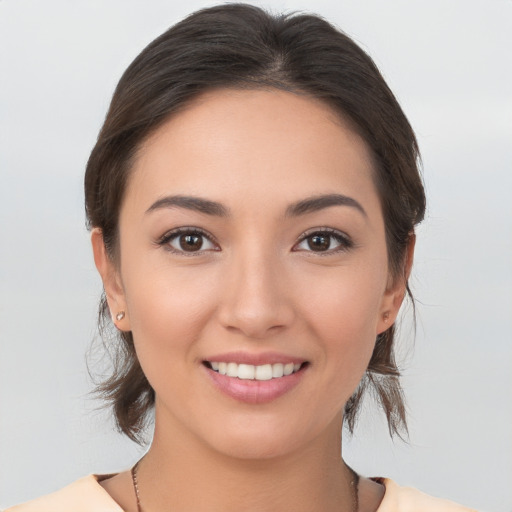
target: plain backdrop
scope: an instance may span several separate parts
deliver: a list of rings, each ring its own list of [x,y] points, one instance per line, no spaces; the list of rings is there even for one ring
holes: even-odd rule
[[[416,259],[411,285],[417,300],[418,327],[414,341],[409,311],[402,330],[401,350],[410,415],[410,442],[390,441],[383,419],[370,401],[353,438],[345,437],[345,458],[364,475],[384,475],[438,496],[448,497],[482,510],[512,511],[512,69],[512,1],[504,0],[361,1],[357,0],[271,0],[252,3],[277,10],[304,10],[320,13],[356,39],[374,58],[416,130],[423,155],[425,183],[429,202],[427,221],[419,228]],[[116,433],[108,413],[96,411],[99,404],[93,400],[84,357],[95,334],[96,305],[102,287],[93,265],[84,219],[82,182],[85,164],[105,114],[113,89],[123,70],[147,43],[188,13],[216,2],[193,0],[178,2],[158,0],[0,0],[0,508],[50,492],[84,475],[127,469],[144,451]]]

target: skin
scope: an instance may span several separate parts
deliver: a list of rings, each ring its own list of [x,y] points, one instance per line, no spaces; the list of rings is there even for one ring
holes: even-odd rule
[[[118,311],[125,311],[125,318],[115,323],[120,330],[132,330],[140,363],[156,394],[155,440],[139,467],[139,484],[144,511],[193,511],[352,510],[351,476],[341,456],[342,411],[368,365],[377,335],[393,324],[405,293],[405,279],[393,279],[389,273],[382,211],[373,178],[372,160],[365,142],[329,107],[310,97],[274,90],[219,90],[206,93],[158,129],[141,148],[130,177],[119,217],[119,260],[114,262],[106,255],[99,228],[91,233],[95,262],[103,280],[113,319]],[[278,399],[256,404],[243,403],[219,391],[212,383],[203,362],[214,355],[234,351],[249,353],[276,352],[308,362],[297,385]],[[175,195],[192,196],[220,203],[229,215],[212,215],[177,206],[150,209],[160,198]],[[137,510],[130,475],[125,472],[102,482],[103,486],[127,512]],[[347,196],[361,206],[333,205],[298,215],[286,214],[292,204],[327,193]],[[162,236],[182,227],[196,227],[206,233],[199,251],[185,252],[178,236],[161,244]],[[360,480],[360,512],[376,510],[385,490],[371,480]],[[310,245],[312,233],[328,229],[342,235],[340,241],[324,232],[326,246]],[[412,258],[412,247],[403,274],[408,275]]]

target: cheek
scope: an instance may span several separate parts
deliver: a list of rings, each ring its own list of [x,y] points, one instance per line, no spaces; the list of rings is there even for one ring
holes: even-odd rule
[[[190,273],[172,270],[165,266],[149,265],[144,271],[130,272],[130,276],[125,285],[125,291],[135,347],[140,364],[146,377],[158,396],[163,398],[173,411],[187,410],[187,403],[196,391],[190,385],[189,375],[191,370],[198,362],[198,342],[211,315],[215,302],[214,286],[209,286],[208,276],[203,276],[203,280],[190,279]]]
[[[381,304],[386,278],[386,269],[378,264],[368,265],[360,271],[355,271],[353,267],[349,268],[336,269],[336,274],[325,280],[312,280],[303,295],[309,299],[303,305],[303,314],[316,339],[320,340],[325,366],[330,370],[325,373],[334,380],[343,378],[349,381],[349,387],[358,383],[367,366],[372,354],[376,338],[377,323],[379,319]]]
[[[181,355],[170,360],[179,361],[193,357],[192,349],[194,341],[198,339],[215,306],[215,278],[211,273],[197,267],[193,269],[177,269],[147,257],[139,260],[133,255],[126,263],[123,281],[130,323],[136,347],[141,363],[148,358],[153,361],[164,360],[166,355]]]

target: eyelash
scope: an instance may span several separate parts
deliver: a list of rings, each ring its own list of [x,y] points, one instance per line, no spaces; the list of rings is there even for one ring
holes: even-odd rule
[[[349,236],[337,230],[331,228],[324,227],[320,228],[316,228],[301,235],[294,247],[294,249],[299,245],[315,235],[324,237],[326,236],[334,240],[339,243],[339,246],[333,249],[329,249],[325,251],[316,251],[310,250],[305,252],[313,253],[319,256],[327,256],[341,252],[348,251],[354,247],[354,243]]]
[[[291,250],[297,252],[301,251],[314,253],[320,256],[326,256],[352,249],[354,245],[353,241],[345,234],[333,228],[316,228],[301,235]],[[172,247],[169,243],[183,234],[199,236],[205,238],[216,247],[215,251],[221,250],[214,238],[210,234],[199,228],[195,227],[180,227],[166,233],[156,241],[158,246],[165,246],[165,249],[173,253],[185,256],[196,256],[212,249],[201,249],[194,251],[179,250]],[[338,247],[324,251],[304,250],[295,248],[299,245],[315,235],[320,236],[327,237],[334,240],[339,243]]]
[[[217,248],[216,250],[220,250],[216,241],[210,234],[199,228],[195,227],[182,227],[170,231],[164,234],[156,243],[160,246],[165,246],[164,248],[170,252],[180,255],[193,257],[205,253],[204,248],[197,251],[188,251],[175,249],[169,243],[181,235],[194,235],[202,237],[206,239]]]

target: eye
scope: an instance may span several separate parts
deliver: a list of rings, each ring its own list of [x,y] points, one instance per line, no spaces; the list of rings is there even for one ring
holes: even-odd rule
[[[193,253],[206,251],[219,250],[217,245],[202,231],[195,228],[181,228],[167,233],[159,240],[159,245],[167,246],[171,251],[179,253]]]
[[[294,250],[303,251],[324,253],[329,252],[331,253],[349,249],[353,246],[353,244],[349,237],[336,230],[327,230],[317,230],[307,234],[302,237],[298,244],[294,245]]]

